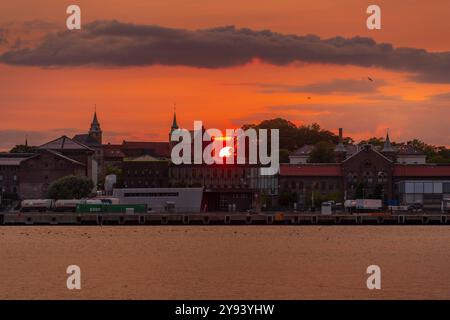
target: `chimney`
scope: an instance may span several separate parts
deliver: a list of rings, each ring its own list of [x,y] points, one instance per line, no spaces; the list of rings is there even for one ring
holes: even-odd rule
[[[339,138],[338,143],[335,148],[334,151],[335,151],[335,155],[337,162],[342,162],[346,157],[346,149],[343,143],[343,129],[341,128],[339,128]]]

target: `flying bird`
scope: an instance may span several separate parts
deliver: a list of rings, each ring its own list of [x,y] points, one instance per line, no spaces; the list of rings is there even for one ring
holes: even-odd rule
[[[368,77],[368,80],[372,82],[375,81],[370,77]]]

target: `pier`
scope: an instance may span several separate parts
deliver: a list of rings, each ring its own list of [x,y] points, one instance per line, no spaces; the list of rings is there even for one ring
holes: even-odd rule
[[[290,212],[280,213],[260,213],[256,214],[220,212],[214,213],[191,213],[187,214],[175,213],[143,213],[139,214],[111,213],[69,213],[47,212],[15,212],[0,214],[0,225],[445,225],[450,224],[450,215],[441,213],[423,213],[419,214],[413,213],[398,214],[380,213],[336,214],[328,215],[309,213],[294,213]]]

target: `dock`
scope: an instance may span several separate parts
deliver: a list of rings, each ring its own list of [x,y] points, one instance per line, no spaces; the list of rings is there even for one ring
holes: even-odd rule
[[[400,214],[378,213],[340,214],[327,215],[310,213],[260,213],[254,214],[233,212],[201,213],[191,213],[187,214],[177,213],[143,213],[139,214],[111,213],[83,213],[33,212],[15,212],[13,213],[0,213],[0,225],[446,225],[450,224],[450,215],[442,213],[410,213]]]

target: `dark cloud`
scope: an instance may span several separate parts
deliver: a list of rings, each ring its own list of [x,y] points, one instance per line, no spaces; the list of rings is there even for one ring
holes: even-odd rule
[[[35,20],[31,20],[25,21],[23,23],[23,27],[26,28],[34,29],[47,30],[55,30],[60,26],[54,22],[49,21],[41,19],[33,19]]]
[[[410,73],[418,81],[450,83],[450,52],[429,52],[423,49],[409,48],[396,48],[387,43],[376,43],[372,38],[358,37],[348,38],[340,37],[322,39],[314,35],[301,36],[276,33],[269,30],[257,31],[245,28],[237,29],[232,26],[192,31],[181,29],[175,29],[149,25],[139,25],[114,21],[96,21],[83,26],[81,31],[67,31],[47,34],[40,44],[34,47],[6,52],[0,58],[5,63],[16,65],[48,66],[80,66],[84,65],[107,66],[136,66],[160,64],[173,66],[178,65],[206,68],[223,68],[247,64],[255,58],[274,65],[285,65],[296,62],[359,66],[364,67],[377,67]]]
[[[450,92],[446,92],[448,93],[444,93],[431,96],[427,99],[431,100],[438,101],[443,101],[450,102]]]
[[[362,93],[366,94],[378,92],[380,87],[386,85],[385,80],[377,80],[376,82],[372,82],[367,79],[334,79],[327,82],[322,82],[303,85],[276,84],[268,83],[251,83],[229,84],[224,85],[250,86],[259,88],[261,93],[275,93],[279,92],[296,93],[334,94],[355,94]]]

